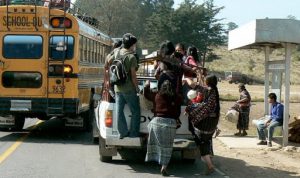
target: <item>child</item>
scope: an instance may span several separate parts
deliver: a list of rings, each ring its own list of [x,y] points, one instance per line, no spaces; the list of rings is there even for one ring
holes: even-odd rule
[[[192,108],[195,108],[202,102],[203,98],[203,94],[199,92],[196,91],[196,90],[190,89],[192,90],[189,90],[187,94],[187,98],[190,100],[188,104],[188,106],[192,106]],[[195,134],[194,127],[193,128],[191,121],[190,123],[190,118],[188,121],[188,128],[189,130],[192,134],[196,143],[199,145],[200,144],[200,140],[198,138]],[[186,111],[184,114],[186,115]]]
[[[202,93],[198,92],[197,91],[192,89],[193,90],[190,90],[187,94],[188,99],[190,100],[189,105],[192,105],[192,107],[195,107],[202,102],[203,98],[203,97]]]

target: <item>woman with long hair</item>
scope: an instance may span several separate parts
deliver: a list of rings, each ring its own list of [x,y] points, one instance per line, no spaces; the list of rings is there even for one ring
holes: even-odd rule
[[[212,137],[217,128],[218,123],[220,115],[220,107],[219,94],[217,86],[218,81],[216,75],[210,75],[205,78],[205,86],[197,86],[197,90],[204,93],[204,98],[203,102],[195,107],[187,106],[186,111],[189,115],[189,119],[194,129],[195,134],[200,141],[199,144],[200,151],[202,160],[206,162],[207,166],[206,175],[211,174],[214,170],[214,166],[212,162],[210,157],[211,151],[211,143]]]
[[[170,160],[172,154],[173,148],[173,144],[176,133],[177,124],[177,120],[180,115],[180,110],[173,108],[179,108],[181,104],[182,99],[175,92],[171,82],[168,80],[164,80],[157,94],[150,91],[150,86],[148,82],[144,89],[144,93],[146,98],[154,101],[154,117],[149,124],[148,127],[149,134],[147,146],[147,152],[146,156],[145,161],[155,161],[162,165],[161,170],[161,174],[166,177],[168,174],[166,170]]]
[[[200,62],[197,48],[194,46],[190,46],[189,48],[188,46],[187,54],[187,58],[185,62],[188,64],[190,64],[196,66],[199,64],[196,64]]]

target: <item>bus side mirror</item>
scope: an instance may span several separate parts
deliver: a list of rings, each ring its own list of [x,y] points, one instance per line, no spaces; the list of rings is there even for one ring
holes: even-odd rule
[[[56,48],[57,51],[66,51],[67,49],[67,47],[63,41],[61,41],[57,43]]]

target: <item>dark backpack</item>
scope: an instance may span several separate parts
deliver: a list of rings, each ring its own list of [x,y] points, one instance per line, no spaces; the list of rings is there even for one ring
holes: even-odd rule
[[[111,84],[116,85],[121,85],[125,83],[128,77],[128,75],[125,66],[124,62],[128,55],[119,55],[120,51],[118,51],[118,53],[115,57],[115,58],[112,62],[110,66],[109,72],[110,74],[110,80]]]

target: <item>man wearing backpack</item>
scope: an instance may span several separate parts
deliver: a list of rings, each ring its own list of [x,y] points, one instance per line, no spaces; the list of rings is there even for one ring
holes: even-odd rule
[[[122,139],[125,137],[139,137],[140,121],[140,110],[139,99],[137,95],[138,82],[136,76],[137,60],[134,54],[135,54],[136,48],[137,38],[133,35],[129,33],[123,34],[123,47],[119,50],[117,55],[115,55],[113,60],[119,60],[123,61],[123,65],[125,69],[127,77],[125,81],[120,83],[115,84],[116,100],[116,109],[118,126],[118,130],[120,135],[119,138]],[[132,115],[131,120],[130,129],[128,129],[125,115],[124,114],[124,107],[127,102],[130,109]]]

